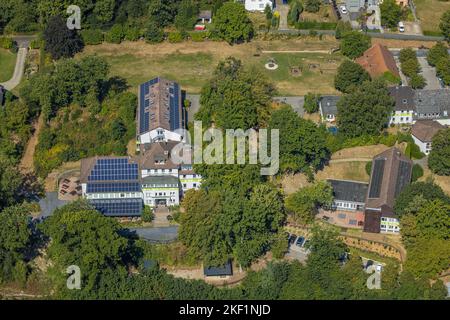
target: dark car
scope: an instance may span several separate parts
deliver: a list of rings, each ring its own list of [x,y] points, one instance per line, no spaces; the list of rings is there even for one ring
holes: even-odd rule
[[[323,216],[322,219],[325,221],[329,221],[330,219],[331,218],[327,216]]]
[[[300,236],[300,238],[299,236],[296,242],[296,245],[300,247],[302,246],[305,240],[305,238]]]
[[[367,260],[365,267],[366,269],[373,265],[375,263],[371,260]]]
[[[295,234],[291,234],[289,237],[289,245],[294,244],[297,237]]]

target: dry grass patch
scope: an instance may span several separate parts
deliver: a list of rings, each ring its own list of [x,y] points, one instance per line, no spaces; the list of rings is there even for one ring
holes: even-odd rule
[[[370,146],[363,146],[343,149],[338,151],[332,155],[331,159],[334,160],[344,159],[359,158],[372,158],[376,155],[390,148],[385,145],[372,145]]]
[[[422,30],[427,31],[440,31],[439,26],[440,20],[442,15],[445,11],[450,10],[450,2],[446,1],[432,0],[415,0],[414,3],[416,6],[416,12],[419,19],[421,23]]]
[[[365,166],[367,162],[359,161],[361,162],[349,161],[351,162],[331,163],[322,170],[316,173],[315,178],[317,180],[336,179],[369,182],[369,177],[365,170]]]

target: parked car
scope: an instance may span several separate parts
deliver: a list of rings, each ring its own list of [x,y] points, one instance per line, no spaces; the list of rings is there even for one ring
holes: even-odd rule
[[[299,236],[296,242],[296,245],[300,247],[302,247],[303,243],[304,243],[305,239],[304,237]]]
[[[289,239],[289,245],[294,244],[297,237],[295,234],[290,234]]]
[[[327,216],[323,216],[322,219],[322,220],[327,221],[331,220],[329,219],[331,218]]]
[[[346,5],[342,5],[339,7],[342,14],[347,14],[347,10],[345,6]]]
[[[405,27],[403,22],[401,20],[398,25],[398,28],[399,32],[403,32],[405,31]]]

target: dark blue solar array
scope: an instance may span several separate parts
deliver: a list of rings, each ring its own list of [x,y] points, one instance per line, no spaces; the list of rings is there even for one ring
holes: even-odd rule
[[[113,159],[99,159],[88,177],[88,182],[99,181],[121,181],[138,180],[139,174],[138,164],[134,163],[129,163],[127,158],[117,158]]]
[[[149,94],[150,90],[150,86],[151,86],[159,82],[159,78],[156,78],[151,80],[140,85],[139,96],[140,94],[139,116],[140,123],[139,128],[140,134],[146,133],[146,132],[150,131],[150,120],[149,111],[148,109],[146,113],[146,107],[149,107],[149,99],[145,99],[145,96]]]
[[[149,107],[149,99],[144,98],[150,91],[150,87],[155,84],[159,82],[159,78],[156,78],[140,85],[139,96],[140,94],[139,117],[139,133],[142,134],[156,128],[150,128],[150,112],[147,107]],[[179,128],[180,118],[180,87],[176,82],[173,87],[171,86],[169,90],[170,95],[169,98],[170,124],[170,130],[173,131]]]
[[[369,198],[379,198],[380,196],[381,189],[384,172],[385,163],[385,159],[376,159],[373,163],[374,168],[372,173],[371,182],[369,193]]]
[[[106,199],[104,200],[90,200],[90,203],[99,211],[106,216],[122,217],[133,216],[141,216],[143,208],[143,203],[142,199]]]
[[[175,84],[173,88],[170,88],[170,102],[169,106],[170,112],[170,130],[173,131],[177,129],[179,129],[180,117],[179,106],[180,108],[179,101],[179,85]]]
[[[140,189],[140,184],[136,182],[130,182],[128,183],[88,183],[87,186],[87,193],[112,193],[117,192],[138,192],[142,189]]]

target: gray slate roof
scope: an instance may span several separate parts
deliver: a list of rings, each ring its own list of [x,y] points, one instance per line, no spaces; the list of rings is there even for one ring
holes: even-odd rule
[[[343,180],[336,180],[330,179],[326,181],[328,181],[333,188],[333,193],[335,200],[364,203],[366,199],[368,188],[368,183],[362,182],[351,181]]]
[[[411,87],[407,86],[395,86],[389,88],[389,92],[391,97],[395,99],[395,104],[394,111],[411,110],[416,110],[415,104],[414,97],[415,94],[413,89]]]
[[[336,115],[337,113],[337,103],[340,99],[342,97],[338,96],[322,96],[319,101],[322,112],[324,116],[325,116],[329,114]]]
[[[421,114],[439,114],[439,117],[450,117],[450,89],[437,89],[435,90],[416,90],[415,93],[414,100],[416,108],[419,118]]]
[[[170,175],[166,175],[162,176],[150,176],[143,178],[142,179],[142,184],[155,185],[162,186],[167,184],[168,185],[177,185],[178,187],[178,178],[175,177]]]
[[[228,261],[225,265],[217,267],[204,267],[204,275],[207,276],[230,276],[233,274],[231,261]]]

